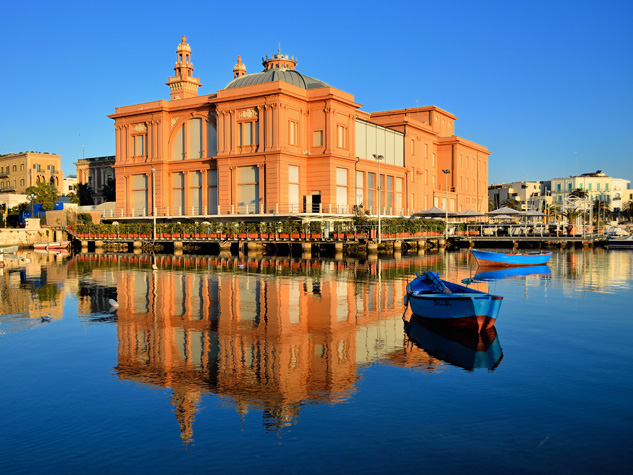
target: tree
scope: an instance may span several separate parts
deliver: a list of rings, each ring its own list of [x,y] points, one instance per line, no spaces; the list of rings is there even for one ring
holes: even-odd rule
[[[67,197],[71,203],[79,205],[80,203],[79,196],[73,192],[69,192],[67,195]]]
[[[633,217],[633,201],[627,201],[622,207],[622,214],[628,218],[630,221]]]
[[[502,207],[506,207],[520,211],[521,211],[521,204],[516,200],[511,198],[501,203]]]
[[[106,183],[102,188],[102,193],[106,202],[116,202],[116,185],[115,181],[111,178],[109,178]]]
[[[34,186],[30,186],[26,189],[26,193],[30,195],[35,195],[35,199],[33,201],[42,205],[42,209],[46,211],[54,210],[54,204],[58,198],[58,194],[57,190],[54,186],[47,182],[40,182]]]
[[[581,188],[577,188],[570,192],[568,196],[573,197],[574,197],[585,200],[588,196],[588,192],[584,190]]]
[[[80,206],[94,205],[94,201],[92,195],[90,187],[86,184],[78,183],[76,186],[77,197],[78,197]]]

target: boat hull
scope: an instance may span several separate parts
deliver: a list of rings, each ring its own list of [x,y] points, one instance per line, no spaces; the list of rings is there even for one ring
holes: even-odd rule
[[[503,253],[486,251],[474,250],[470,250],[480,266],[533,266],[546,264],[550,259],[552,255],[552,252],[521,253]]]
[[[442,324],[462,329],[476,329],[480,331],[490,328],[495,324],[503,297],[490,294],[447,281],[441,281],[442,285],[448,289],[444,292],[430,285],[423,273],[407,285],[406,302],[410,307],[413,314],[430,320],[436,320]]]
[[[609,238],[606,243],[609,248],[628,249],[633,249],[633,236],[628,236],[621,238]]]
[[[0,254],[10,254],[17,253],[19,246],[17,245],[11,245],[13,246],[8,246],[0,247]]]
[[[33,245],[34,250],[58,250],[67,249],[70,245],[70,241],[62,241],[60,242],[55,242],[37,243]]]

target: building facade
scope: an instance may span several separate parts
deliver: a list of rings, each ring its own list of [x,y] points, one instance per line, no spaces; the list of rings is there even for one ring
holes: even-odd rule
[[[369,113],[362,111],[352,95],[297,71],[295,59],[279,52],[262,60],[264,71],[246,75],[246,68],[240,57],[233,69],[233,79],[215,94],[198,95],[200,80],[194,77],[190,46],[184,36],[178,48],[174,77],[169,77],[170,99],[116,108],[110,118],[114,119],[116,142],[116,218],[158,215],[214,218],[233,214],[245,217],[315,215],[350,215],[355,205],[361,205],[372,214],[404,216],[435,206],[447,207],[449,211],[487,211],[488,152],[486,148],[455,135],[456,116],[434,106]]]
[[[114,186],[115,182],[115,175],[113,167],[115,163],[115,156],[102,156],[102,157],[80,158],[75,164],[77,172],[76,184],[87,185],[93,199],[95,206],[107,201],[107,196],[106,186]]]
[[[0,193],[25,194],[28,187],[37,185],[40,182],[46,182],[52,184],[60,194],[63,188],[63,173],[61,169],[61,156],[54,154],[34,152],[20,152],[22,153],[10,154],[0,156]]]
[[[627,191],[630,186],[630,181],[621,179],[615,179],[602,172],[602,169],[592,173],[587,173],[576,176],[572,176],[564,178],[555,178],[551,180],[552,185],[551,192],[553,199],[553,204],[563,211],[566,205],[566,198],[573,190],[582,190],[586,192],[588,201],[593,202],[603,202],[608,204],[609,209],[613,212],[619,212],[622,206],[626,203]]]
[[[544,211],[551,202],[550,183],[539,181],[519,181],[516,182],[492,185],[488,186],[488,197],[494,210],[504,206],[507,201],[512,200],[517,201],[524,211],[531,210]]]

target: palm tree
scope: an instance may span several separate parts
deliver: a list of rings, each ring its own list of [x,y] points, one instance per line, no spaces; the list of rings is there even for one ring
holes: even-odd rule
[[[521,206],[519,202],[516,200],[511,198],[501,203],[501,207],[506,207],[521,211]]]
[[[622,207],[622,214],[628,218],[630,221],[633,217],[633,201],[627,201]]]
[[[579,198],[584,200],[585,199],[589,196],[589,193],[581,188],[577,188],[570,192],[568,196],[573,197]]]

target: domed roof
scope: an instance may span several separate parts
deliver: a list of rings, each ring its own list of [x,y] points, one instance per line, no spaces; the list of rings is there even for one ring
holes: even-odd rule
[[[258,73],[246,75],[235,79],[228,84],[224,89],[229,89],[277,81],[281,81],[306,89],[312,89],[324,87],[329,87],[326,83],[317,79],[306,76],[295,70],[288,70],[271,69]]]

